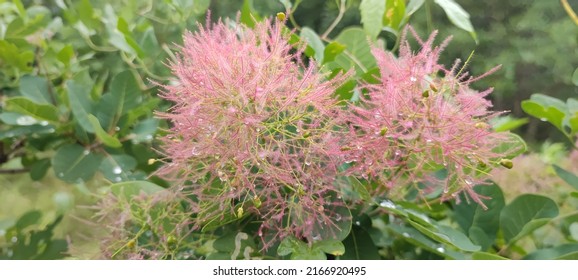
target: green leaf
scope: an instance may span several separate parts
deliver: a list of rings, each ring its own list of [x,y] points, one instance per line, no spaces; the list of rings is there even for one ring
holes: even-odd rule
[[[110,186],[110,190],[115,196],[129,200],[133,197],[139,195],[141,192],[150,195],[164,190],[164,188],[150,182],[146,181],[131,181],[129,182],[123,182],[114,184]]]
[[[154,135],[158,127],[158,119],[154,118],[149,118],[138,123],[134,128],[132,132],[133,136],[132,141],[137,143],[144,142],[149,142],[153,139],[153,135]]]
[[[81,84],[79,81],[73,80],[69,80],[66,84],[68,91],[68,97],[69,103],[71,107],[72,112],[77,122],[85,131],[89,132],[94,133],[94,129],[92,124],[88,116],[92,113],[93,109],[93,105],[90,99],[90,93],[91,87],[85,84]]]
[[[335,39],[335,41],[347,47],[346,50],[335,58],[334,62],[328,64],[331,69],[339,68],[346,69],[350,69],[355,68],[358,76],[360,76],[368,70],[376,66],[376,61],[371,53],[371,49],[368,42],[366,33],[363,29],[356,27],[350,27],[341,31],[341,32]]]
[[[528,234],[534,230],[544,225],[553,218],[557,216],[559,212],[557,205],[553,200],[547,197],[533,194],[525,194],[515,198],[511,203],[504,207],[500,215],[500,226],[507,242],[511,243]]]
[[[455,259],[462,260],[467,257],[463,254],[453,250],[433,241],[427,237],[419,231],[414,228],[400,225],[391,224],[387,226],[388,230],[392,232],[398,236],[402,239],[416,246],[424,249],[428,251],[441,256],[447,259]]]
[[[50,159],[41,159],[32,164],[30,168],[30,176],[32,180],[37,181],[43,178],[46,174],[51,165]]]
[[[385,13],[382,15],[383,25],[389,27],[397,33],[400,31],[401,25],[403,21],[406,16],[405,12],[406,8],[405,4],[405,0],[387,0],[385,9]]]
[[[502,156],[502,158],[511,159],[525,152],[527,148],[525,141],[518,135],[513,133],[507,133],[507,139],[502,140],[499,145],[493,148],[492,151]]]
[[[521,106],[524,111],[530,115],[540,119],[540,120],[549,122],[555,126],[561,131],[565,133],[567,132],[563,129],[563,121],[565,117],[567,110],[567,105],[562,101],[556,98],[541,94],[533,94],[529,100],[522,101]]]
[[[493,130],[497,132],[501,132],[513,130],[522,126],[528,123],[530,119],[526,118],[515,118],[509,115],[508,116],[498,117],[494,118],[491,122]]]
[[[368,202],[372,201],[372,197],[367,189],[367,185],[369,185],[369,182],[365,181],[363,183],[358,179],[352,176],[348,176],[347,179],[352,188],[359,196],[363,201]]]
[[[324,252],[319,248],[313,246],[309,247],[305,242],[299,240],[292,236],[288,236],[282,240],[280,244],[277,249],[277,254],[281,256],[286,256],[291,254],[291,260],[326,260],[326,256]]]
[[[510,260],[499,255],[489,253],[485,252],[474,252],[472,255],[472,259],[475,260]]]
[[[321,39],[315,31],[310,28],[304,26],[301,30],[300,37],[307,42],[308,45],[313,49],[315,53],[314,57],[315,59],[318,63],[322,63],[324,60],[324,55],[325,47]]]
[[[576,252],[574,252],[566,254],[555,259],[558,260],[578,260],[578,251]]]
[[[341,260],[377,260],[381,259],[379,254],[378,249],[375,245],[370,235],[362,228],[358,226],[354,225],[351,232],[343,242],[345,249],[345,253],[338,258]]]
[[[338,218],[334,218],[333,224],[330,226],[325,226],[320,223],[314,223],[313,232],[312,236],[319,235],[320,240],[344,240],[348,235],[351,230],[352,224],[352,218],[350,210],[348,207],[340,205],[333,205],[325,207],[327,212],[333,213],[333,217],[340,217]]]
[[[65,45],[57,54],[57,59],[65,65],[68,66],[70,65],[70,61],[73,59],[75,54],[72,45]]]
[[[94,115],[90,114],[89,116],[88,114],[88,119],[92,126],[92,128],[95,133],[97,137],[101,142],[107,146],[114,148],[118,148],[122,146],[121,142],[118,139],[104,131],[99,122],[99,121]]]
[[[470,252],[479,251],[481,247],[472,243],[472,241],[465,235],[461,232],[448,226],[442,225],[438,225],[429,228],[422,225],[414,221],[409,220],[409,224],[422,233],[432,239],[439,242],[454,246],[461,250]]]
[[[409,2],[406,7],[406,13],[407,17],[411,16],[413,14],[422,7],[425,2],[425,0],[409,0]],[[407,19],[406,20],[407,22]]]
[[[256,246],[253,239],[249,237],[247,233],[241,232],[231,232],[219,238],[213,242],[213,248],[219,252],[228,253],[226,259],[231,260],[236,253],[236,259],[243,258],[243,253],[247,247],[251,248],[255,248]]]
[[[564,244],[549,248],[540,249],[536,250],[529,254],[523,257],[524,260],[551,260],[558,259],[568,254],[574,253],[578,253],[578,244]]]
[[[331,255],[340,256],[344,254],[345,250],[345,248],[342,242],[337,240],[321,240],[321,241],[313,243],[312,248],[313,249],[317,248],[326,253]]]
[[[43,120],[54,124],[59,123],[58,112],[57,108],[55,106],[48,104],[37,104],[31,100],[25,97],[13,97],[5,99],[6,110],[23,114],[28,115],[38,120]]]
[[[253,7],[253,0],[244,0],[243,3],[241,10],[240,19],[241,22],[249,27],[254,27],[256,22],[261,20],[260,16],[258,15]]]
[[[76,182],[80,180],[86,181],[94,175],[98,168],[102,160],[102,157],[83,147],[77,144],[68,144],[60,147],[52,159],[52,166],[57,177],[64,181],[72,183]]]
[[[554,164],[553,166],[555,171],[558,176],[571,186],[575,188],[576,189],[578,189],[578,176]]]
[[[337,55],[341,54],[346,48],[346,46],[338,42],[334,42],[336,41],[330,43],[326,46],[324,50],[324,54],[322,64],[323,64],[334,61]]]
[[[41,212],[36,210],[34,210],[26,213],[21,216],[17,221],[15,225],[17,231],[22,231],[28,227],[39,223],[42,216]]]
[[[142,101],[142,93],[134,76],[130,70],[126,70],[116,75],[112,78],[111,85],[111,91],[110,93],[113,97],[111,106],[115,106],[108,109],[114,111],[118,118],[119,117],[127,113],[131,110],[137,107]]]
[[[34,54],[32,51],[26,50],[21,49],[13,43],[0,39],[0,62],[3,65],[8,65],[18,69],[19,70],[25,72],[30,72],[32,69],[32,64],[34,60]]]
[[[133,37],[132,33],[129,29],[128,24],[125,19],[119,16],[118,19],[117,24],[117,28],[124,36],[124,42],[131,48],[131,52],[129,53],[135,54],[140,58],[141,58],[145,57],[145,53]],[[124,48],[124,44],[121,43],[123,46]]]
[[[363,25],[363,28],[367,34],[371,39],[375,39],[379,34],[383,26],[383,16],[384,18],[386,0],[362,0],[359,7],[361,15],[361,21]]]
[[[4,131],[0,131],[0,140],[4,139],[9,138],[24,136],[34,134],[52,134],[55,130],[53,126],[46,126],[38,124],[34,124],[36,125],[23,126],[12,128]]]
[[[569,225],[568,229],[570,236],[574,241],[578,241],[578,222],[574,222]]]
[[[469,32],[473,39],[478,42],[476,33],[471,22],[469,13],[464,10],[460,5],[453,0],[434,0],[434,2],[440,6],[445,12],[448,18],[453,24],[459,28]]]
[[[127,181],[133,179],[131,175],[131,171],[137,166],[136,160],[131,156],[124,154],[118,155],[107,155],[103,160],[99,168],[103,175],[109,180],[113,182]]]
[[[482,246],[482,250],[487,250],[493,244],[500,226],[499,214],[505,205],[505,199],[500,187],[494,183],[490,185],[482,185],[474,187],[474,191],[484,197],[489,197],[483,202],[487,205],[487,210],[476,203],[467,203],[465,199],[461,199],[462,203],[454,204],[454,217],[456,221],[472,240],[476,244]]]
[[[26,97],[35,103],[40,104],[51,104],[51,98],[49,92],[48,85],[48,81],[44,78],[36,76],[31,76],[27,75],[20,78],[20,92],[22,96]]]
[[[574,72],[572,76],[572,81],[574,85],[578,86],[578,67]]]

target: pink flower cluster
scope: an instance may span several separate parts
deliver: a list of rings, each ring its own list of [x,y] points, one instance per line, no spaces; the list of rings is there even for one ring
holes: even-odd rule
[[[346,117],[350,124],[349,146],[342,148],[342,156],[352,165],[348,173],[379,181],[378,187],[372,191],[375,195],[380,195],[403,186],[414,186],[422,197],[436,189],[439,183],[443,184],[442,200],[458,198],[457,194],[464,192],[477,203],[483,204],[480,198],[471,188],[478,184],[485,184],[487,167],[500,162],[503,151],[499,152],[495,148],[509,140],[504,134],[493,132],[487,120],[497,114],[489,110],[492,103],[485,98],[492,90],[478,92],[468,87],[472,82],[482,77],[473,78],[457,70],[459,61],[455,63],[453,68],[448,70],[438,63],[439,55],[449,40],[434,48],[435,32],[424,42],[411,30],[421,46],[419,52],[413,53],[404,33],[399,55],[395,57],[392,53],[374,47],[372,51],[381,73],[378,84],[364,84],[363,88],[365,92],[359,106],[352,106],[351,113]],[[447,170],[447,176],[441,180],[431,175],[432,171],[441,169]]]
[[[173,84],[165,86],[162,97],[175,103],[169,113],[159,113],[161,117],[170,121],[171,127],[162,139],[164,154],[169,161],[158,173],[179,186],[184,186],[196,202],[191,205],[197,217],[196,223],[199,228],[226,222],[233,217],[243,217],[249,213],[255,215],[263,222],[258,234],[265,239],[269,233],[279,238],[289,234],[312,241],[320,235],[321,227],[331,227],[333,208],[341,203],[335,197],[334,181],[337,175],[337,163],[329,152],[336,149],[339,132],[335,131],[339,105],[332,95],[344,78],[338,77],[330,80],[320,73],[314,63],[305,66],[298,51],[288,41],[289,33],[284,31],[282,23],[265,21],[251,29],[236,23],[227,24],[222,22],[200,28],[199,32],[186,34],[179,58],[170,65],[176,78]]]

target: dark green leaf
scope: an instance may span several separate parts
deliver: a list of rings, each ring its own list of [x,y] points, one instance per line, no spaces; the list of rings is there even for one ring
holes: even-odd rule
[[[500,226],[503,232],[505,240],[511,243],[538,228],[544,225],[553,218],[558,215],[558,208],[555,202],[550,198],[543,196],[531,194],[525,194],[515,198],[511,203],[504,207],[500,215]]]
[[[60,147],[52,159],[52,166],[57,177],[67,182],[73,183],[79,180],[83,180],[85,181],[89,179],[94,175],[101,163],[102,157],[87,149],[77,144],[68,144]]]
[[[17,231],[22,231],[28,227],[34,225],[38,224],[42,215],[40,211],[35,210],[26,213],[21,216],[18,220],[15,225]]]
[[[46,174],[51,165],[50,159],[43,159],[36,161],[30,168],[30,175],[31,179],[37,181],[43,178]]]
[[[345,249],[345,253],[339,257],[342,260],[377,260],[381,259],[381,258],[378,252],[378,249],[373,242],[371,237],[363,228],[353,225],[351,232],[343,242]]]
[[[505,205],[505,200],[500,187],[495,184],[489,185],[475,186],[474,191],[484,197],[489,197],[483,202],[487,205],[487,210],[476,203],[467,203],[464,198],[460,204],[454,204],[454,218],[460,226],[476,244],[482,246],[482,250],[487,250],[493,243],[499,228],[499,215],[502,209]]]

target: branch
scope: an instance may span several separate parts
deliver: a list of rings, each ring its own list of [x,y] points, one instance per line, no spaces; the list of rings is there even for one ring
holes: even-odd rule
[[[572,8],[568,3],[567,0],[561,0],[562,5],[568,14],[572,19],[575,23],[577,26],[578,24],[578,17]]]
[[[21,169],[0,169],[0,174],[12,174],[25,173],[31,171],[27,168],[23,168]]]

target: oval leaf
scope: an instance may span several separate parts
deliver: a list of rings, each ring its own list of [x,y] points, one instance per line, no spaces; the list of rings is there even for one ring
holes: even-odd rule
[[[52,159],[52,166],[57,177],[64,181],[72,183],[81,180],[85,181],[91,178],[97,170],[102,160],[101,156],[94,153],[77,144],[69,144],[61,146],[57,151],[55,155]]]
[[[500,225],[507,242],[512,242],[540,227],[544,225],[550,220],[558,215],[559,211],[555,202],[550,198],[543,196],[531,194],[524,194],[516,198],[501,211],[500,218]]]

